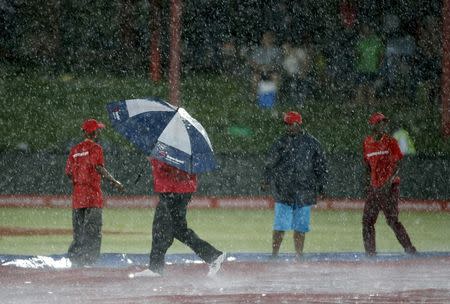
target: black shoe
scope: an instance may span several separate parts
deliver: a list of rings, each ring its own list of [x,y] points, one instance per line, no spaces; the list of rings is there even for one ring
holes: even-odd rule
[[[413,254],[411,255],[417,254],[417,251],[415,247],[413,245],[412,247],[405,249],[405,252],[408,254]]]
[[[272,254],[269,258],[269,260],[274,261],[278,260],[279,258],[280,257],[276,254]]]
[[[296,254],[294,258],[295,263],[296,262],[300,262],[304,261],[304,257],[303,254]]]
[[[72,259],[70,259],[71,264],[71,268],[80,268],[84,267],[85,263],[81,262],[83,261]]]
[[[365,252],[366,257],[375,257],[376,256],[376,252]]]

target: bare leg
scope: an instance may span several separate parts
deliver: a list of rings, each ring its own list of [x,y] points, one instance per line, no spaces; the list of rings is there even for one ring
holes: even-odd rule
[[[272,248],[272,257],[276,257],[278,255],[281,244],[283,240],[284,235],[284,231],[279,231],[275,230],[273,231]]]
[[[294,240],[294,244],[297,257],[298,257],[302,256],[303,252],[305,237],[305,233],[294,231],[293,236]]]

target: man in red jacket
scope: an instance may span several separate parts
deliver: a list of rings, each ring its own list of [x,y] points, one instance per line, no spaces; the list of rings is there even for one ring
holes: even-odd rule
[[[159,193],[159,202],[156,208],[153,221],[152,234],[152,246],[150,257],[149,269],[134,274],[135,277],[158,277],[162,275],[165,261],[165,254],[173,242],[174,238],[187,245],[202,259],[209,264],[209,269],[208,276],[214,276],[220,269],[221,265],[225,258],[226,254],[216,249],[212,245],[198,237],[195,232],[187,227],[186,213],[188,204],[197,187],[197,176],[178,169],[156,159],[151,159],[154,183],[154,192]]]
[[[367,197],[362,217],[364,247],[367,255],[371,256],[376,254],[375,233],[375,225],[379,212],[383,211],[388,224],[393,230],[398,240],[406,252],[412,254],[416,253],[416,248],[413,246],[406,230],[398,218],[399,211],[398,206],[400,178],[398,176],[399,162],[403,156],[396,140],[387,134],[387,118],[381,113],[373,113],[368,121],[372,128],[372,135],[367,136],[364,141],[363,148],[364,161],[367,169]]]
[[[105,178],[111,182],[113,186],[122,191],[124,186],[112,176],[104,167],[103,150],[101,146],[94,141],[98,138],[100,129],[104,128],[104,125],[94,119],[88,119],[83,123],[82,128],[86,139],[72,148],[66,163],[66,173],[73,183],[72,208],[73,240],[68,250],[68,256],[72,263],[77,266],[90,265],[96,261],[100,253],[101,241],[102,214],[103,200],[101,188],[101,177]]]

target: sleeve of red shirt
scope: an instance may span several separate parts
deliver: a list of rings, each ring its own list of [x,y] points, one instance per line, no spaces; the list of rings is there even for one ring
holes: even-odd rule
[[[393,138],[392,138],[390,142],[390,148],[395,161],[398,161],[402,159],[403,157],[403,153],[402,153],[397,141]]]
[[[163,165],[164,163],[161,162],[156,159],[152,158],[148,158],[151,163],[152,166],[154,171],[156,171],[166,174],[164,175],[168,175],[169,172],[167,171]]]
[[[368,163],[368,160],[366,156],[366,149],[368,138],[365,138],[364,142],[363,143],[363,159],[365,163]]]
[[[94,165],[97,166],[97,165],[104,166],[104,163],[103,150],[101,146],[96,146],[95,150]]]
[[[71,151],[67,159],[66,164],[65,171],[66,175],[71,175],[73,174],[72,169],[72,158],[73,160],[72,155],[73,155],[72,151]]]

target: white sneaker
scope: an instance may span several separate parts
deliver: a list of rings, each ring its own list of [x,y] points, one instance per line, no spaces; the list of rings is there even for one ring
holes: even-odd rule
[[[224,261],[226,257],[226,253],[224,252],[218,257],[210,264],[209,265],[209,271],[207,275],[208,277],[212,277],[215,276],[220,269],[222,264]]]
[[[154,272],[149,269],[146,269],[146,270],[132,274],[130,277],[161,277],[161,274]]]

